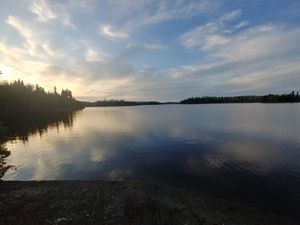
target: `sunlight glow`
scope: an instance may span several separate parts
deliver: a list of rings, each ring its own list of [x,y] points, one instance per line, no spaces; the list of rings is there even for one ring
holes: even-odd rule
[[[5,80],[10,81],[11,76],[10,75],[11,71],[10,67],[2,66],[1,65],[1,69],[0,71],[3,73],[1,74],[0,75],[1,80]]]

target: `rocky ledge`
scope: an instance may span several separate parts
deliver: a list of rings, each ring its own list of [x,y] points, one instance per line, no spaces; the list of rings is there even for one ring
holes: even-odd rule
[[[106,225],[112,224],[117,225],[150,225],[154,224],[187,225],[199,224],[208,225],[251,225],[255,224],[262,225],[295,225],[300,223],[290,218],[284,217],[280,217],[270,214],[263,213],[254,209],[243,206],[238,203],[234,203],[193,192],[189,192],[181,189],[155,184],[147,184],[131,182],[97,181],[28,181],[24,182],[18,181],[0,181],[0,224],[11,225],[17,224],[20,225],[50,224],[55,225],[72,224],[77,225],[93,224]]]

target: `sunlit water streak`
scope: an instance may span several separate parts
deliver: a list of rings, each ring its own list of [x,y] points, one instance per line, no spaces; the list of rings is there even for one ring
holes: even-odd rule
[[[8,161],[18,169],[6,172],[4,180],[31,180],[78,179],[83,180],[96,179],[129,180],[165,182],[220,196],[224,196],[256,203],[263,207],[272,208],[283,211],[287,209],[293,211],[299,202],[300,192],[300,104],[215,104],[210,105],[173,105],[126,107],[88,108],[78,113],[71,123],[67,126],[62,123],[50,126],[41,134],[37,132],[30,135],[28,141],[23,142],[19,140],[6,143],[6,148],[11,151]]]

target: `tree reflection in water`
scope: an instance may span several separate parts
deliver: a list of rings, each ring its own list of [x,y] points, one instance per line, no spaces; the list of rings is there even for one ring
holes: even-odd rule
[[[14,167],[12,165],[8,165],[6,161],[6,159],[11,153],[11,152],[7,150],[7,149],[0,145],[0,179],[4,176],[5,172],[9,169]]]
[[[60,126],[65,128],[72,127],[74,119],[78,111],[59,111],[61,112],[37,113],[25,113],[0,115],[0,180],[8,170],[15,167],[7,163],[7,159],[11,153],[5,146],[6,143],[9,142],[20,140],[27,143],[29,137],[37,133],[42,136],[47,132],[48,128],[56,127],[59,132]]]

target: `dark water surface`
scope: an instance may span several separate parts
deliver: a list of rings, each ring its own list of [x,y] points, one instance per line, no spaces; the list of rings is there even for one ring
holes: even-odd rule
[[[75,179],[88,180],[92,179],[133,180],[155,182],[165,182],[208,193],[220,197],[230,198],[241,201],[278,213],[296,215],[300,207],[300,104],[212,104],[210,105],[168,105],[125,107],[89,108],[77,113],[67,120],[44,128],[38,132],[30,132],[28,137],[6,142],[4,146],[12,153],[6,160],[11,164],[16,166],[16,170],[8,170],[4,176],[3,180],[42,180]]]

